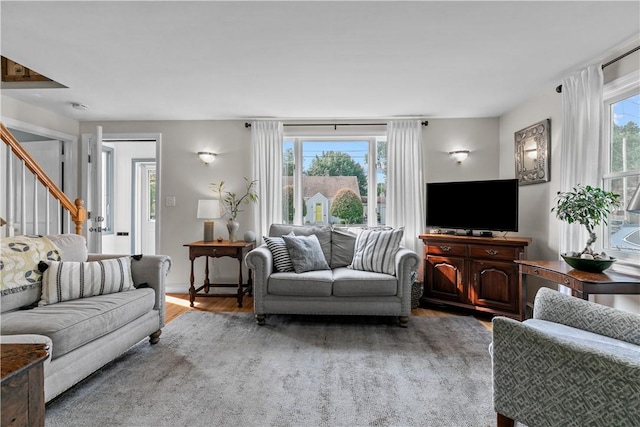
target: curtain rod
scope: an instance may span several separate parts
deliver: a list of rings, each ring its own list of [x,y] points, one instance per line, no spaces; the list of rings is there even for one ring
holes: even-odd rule
[[[637,51],[640,50],[640,46],[637,46],[606,63],[601,66],[602,69],[606,68],[607,66],[611,65],[616,62]],[[560,85],[556,87],[556,92],[561,94],[562,90],[562,85]]]
[[[329,124],[307,123],[300,124],[283,124],[283,126],[288,127],[306,127],[329,126],[333,126],[336,131],[338,126],[386,126],[388,123],[365,123],[361,124],[355,123],[337,123]],[[245,128],[251,128],[251,123],[245,122]],[[422,121],[421,124],[423,126],[428,126],[428,121]]]

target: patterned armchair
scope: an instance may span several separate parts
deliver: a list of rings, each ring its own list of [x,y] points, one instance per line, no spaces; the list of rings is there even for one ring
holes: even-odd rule
[[[569,296],[547,288],[541,288],[536,296],[534,308],[534,317],[521,323],[504,317],[493,318],[493,342],[491,348],[493,363],[493,397],[498,426],[513,426],[515,420],[530,427],[565,426],[640,426],[640,315],[625,312]]]

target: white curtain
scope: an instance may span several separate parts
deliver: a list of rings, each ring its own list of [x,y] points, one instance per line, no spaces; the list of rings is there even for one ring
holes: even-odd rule
[[[424,232],[423,223],[425,219],[424,210],[423,148],[422,137],[422,126],[420,120],[394,120],[387,123],[387,160],[388,164],[387,177],[386,224],[395,228],[404,227],[404,235],[402,245],[419,253],[422,253],[421,242],[417,237]]]
[[[563,119],[561,161],[561,180],[560,191],[565,192],[570,190],[578,184],[597,186],[602,166],[602,154],[603,84],[602,68],[600,64],[595,64],[569,76],[562,81],[562,115]],[[588,237],[584,227],[575,224],[570,225],[563,220],[561,227],[560,253],[583,248]]]
[[[262,236],[267,235],[271,223],[282,223],[282,185],[283,163],[282,159],[283,129],[282,121],[254,121],[251,125],[252,147],[253,179],[257,180],[256,188],[258,196],[257,208],[255,212],[255,222],[256,244],[261,244]]]

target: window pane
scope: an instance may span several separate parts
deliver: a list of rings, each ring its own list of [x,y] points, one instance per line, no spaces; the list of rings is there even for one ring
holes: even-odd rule
[[[148,208],[149,216],[148,221],[154,221],[156,217],[156,169],[148,170]]]
[[[605,245],[608,250],[620,251],[627,254],[640,254],[640,214],[628,212],[626,209],[636,189],[640,183],[640,174],[635,176],[620,177],[605,179],[605,189],[621,195],[621,206],[611,214],[608,220],[608,227],[605,227]]]
[[[302,146],[303,167],[302,190],[304,202],[303,211],[303,223],[308,224],[318,223],[329,224],[363,224],[367,222],[365,218],[368,186],[366,167],[366,163],[369,141],[348,141],[303,141]]]
[[[282,203],[283,213],[282,211],[283,223],[292,224],[294,219],[294,203],[293,199],[294,195],[293,179],[294,169],[294,142],[285,140],[283,144],[283,182]]]
[[[611,127],[612,131],[611,140],[611,163],[610,168],[612,173],[636,170],[640,170],[640,129],[638,125],[640,122],[640,94],[635,95],[621,100],[611,105]]]
[[[377,146],[376,175],[377,197],[377,223],[380,225],[386,225],[386,197],[387,167],[387,144],[386,140],[378,140],[376,144]]]

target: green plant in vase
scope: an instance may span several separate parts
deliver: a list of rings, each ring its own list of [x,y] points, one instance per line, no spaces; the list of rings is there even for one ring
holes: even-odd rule
[[[225,190],[225,182],[221,181],[218,183],[214,182],[210,183],[213,192],[217,194],[221,205],[224,211],[224,215],[228,216],[227,228],[229,232],[229,240],[233,242],[237,240],[236,233],[239,227],[237,220],[237,216],[239,212],[242,212],[241,206],[244,205],[257,202],[258,196],[255,190],[255,186],[258,180],[249,181],[246,177],[244,179],[246,183],[244,194],[240,196],[238,193]]]
[[[550,210],[556,213],[557,218],[570,224],[576,223],[584,226],[589,234],[585,247],[580,251],[569,252],[561,254],[565,261],[575,268],[590,271],[601,271],[609,267],[615,261],[605,253],[598,253],[593,250],[593,245],[597,239],[595,229],[602,223],[607,224],[607,218],[614,209],[620,206],[619,194],[605,191],[597,187],[577,185],[571,191],[558,193],[556,206]],[[603,262],[591,262],[583,260],[594,260]],[[581,260],[572,263],[576,259]]]

